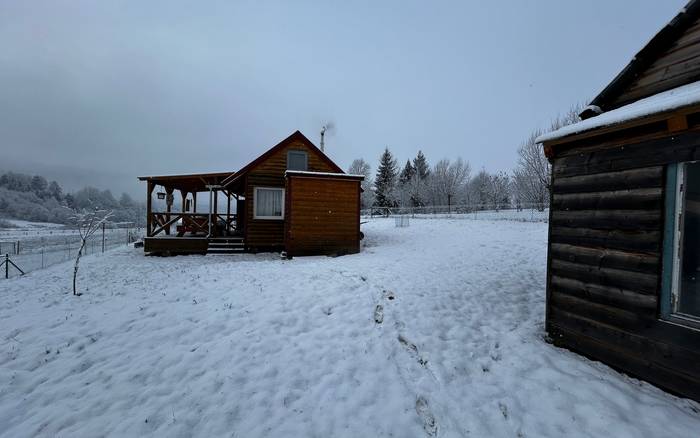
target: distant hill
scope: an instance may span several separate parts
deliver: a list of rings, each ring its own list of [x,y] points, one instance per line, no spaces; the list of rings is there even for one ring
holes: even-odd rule
[[[20,173],[8,172],[0,175],[0,217],[12,218],[29,221],[69,224],[76,211],[99,208],[113,211],[112,222],[135,222],[139,224],[143,222],[145,213],[144,206],[136,202],[127,194],[123,193],[118,201],[109,190],[101,190],[89,186],[72,193],[64,193],[59,183],[55,181],[50,182],[40,175],[29,175]]]

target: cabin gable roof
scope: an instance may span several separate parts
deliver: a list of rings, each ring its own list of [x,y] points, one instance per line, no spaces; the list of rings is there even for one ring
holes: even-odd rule
[[[635,101],[700,79],[700,0],[692,0],[641,49],[623,69],[590,103],[590,104],[580,115],[583,120],[628,104]]]
[[[288,146],[294,143],[301,143],[307,150],[315,155],[334,172],[341,173],[345,172],[323,152],[318,148],[305,136],[298,130],[262,154],[225,180],[222,183],[223,186],[228,186],[238,181],[273,157]],[[282,173],[279,177],[285,177]]]

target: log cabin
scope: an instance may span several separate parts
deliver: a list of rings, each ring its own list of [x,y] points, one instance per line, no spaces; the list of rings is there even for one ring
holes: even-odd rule
[[[344,172],[322,151],[300,132],[296,131],[236,172],[232,172],[138,177],[147,184],[147,214],[144,252],[151,254],[233,253],[237,252],[282,251],[289,257],[300,255],[340,255],[360,252],[360,200],[362,175],[349,175]],[[206,209],[198,211],[197,194],[207,196]],[[154,203],[153,194],[158,186],[157,199],[161,201]],[[175,196],[179,192],[177,206]]]
[[[700,1],[691,1],[675,18],[658,32],[580,115],[582,121],[538,137],[551,164],[551,199],[547,269],[546,329],[552,342],[599,361],[679,395],[700,401]]]

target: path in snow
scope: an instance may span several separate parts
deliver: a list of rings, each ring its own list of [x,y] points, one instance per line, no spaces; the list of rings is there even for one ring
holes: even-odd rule
[[[698,406],[543,342],[546,224],[504,222],[432,220],[414,221],[409,228],[393,228],[393,221],[375,220],[365,225],[366,244],[361,254],[335,258],[313,257],[282,261],[276,255],[196,256],[166,258],[144,257],[139,250],[118,250],[84,259],[79,282],[85,296],[71,297],[69,265],[60,265],[0,284],[0,435],[9,437],[36,436],[288,436],[513,437],[608,436],[623,437],[692,436],[700,426]]]

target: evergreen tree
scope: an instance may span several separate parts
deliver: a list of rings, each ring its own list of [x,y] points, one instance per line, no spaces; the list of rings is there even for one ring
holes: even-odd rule
[[[41,176],[36,175],[31,178],[31,188],[33,192],[39,196],[42,196],[45,192],[48,186],[48,184],[45,178]]]
[[[408,183],[411,179],[415,173],[415,170],[411,164],[411,160],[407,160],[406,164],[400,174],[399,178],[399,182],[402,186]]]
[[[52,181],[49,185],[48,187],[48,191],[49,195],[55,199],[57,201],[62,201],[63,197],[63,195],[62,190],[60,186],[56,181]]]
[[[396,203],[394,197],[394,192],[397,176],[397,163],[393,156],[387,147],[380,158],[380,162],[374,182],[375,188],[375,205],[382,207],[394,207]]]
[[[427,160],[423,153],[419,150],[417,155],[413,162],[413,167],[416,175],[422,180],[426,179],[430,173],[430,168],[428,164]]]
[[[72,194],[68,193],[64,198],[67,206],[72,209],[76,209],[77,207],[77,205],[74,197]]]

